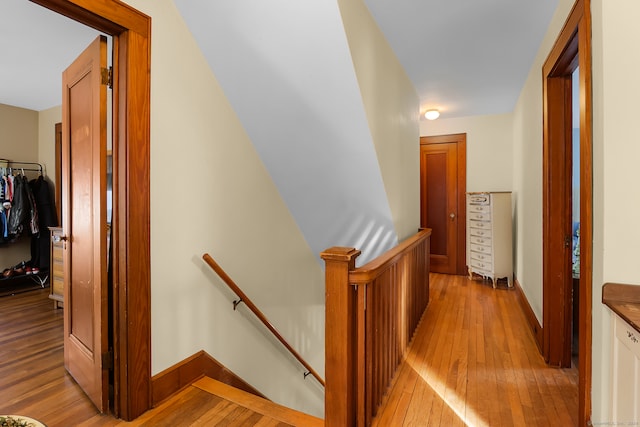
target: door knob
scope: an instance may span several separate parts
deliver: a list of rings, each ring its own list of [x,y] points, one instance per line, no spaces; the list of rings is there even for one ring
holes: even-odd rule
[[[454,219],[455,217],[455,213],[450,213],[450,215],[449,215],[451,219]]]
[[[66,244],[68,240],[68,237],[65,235],[54,235],[53,234],[52,239],[55,244],[58,244],[62,242],[63,250],[66,250]]]
[[[54,243],[65,242],[68,240],[67,236],[65,235],[54,235],[53,238]]]

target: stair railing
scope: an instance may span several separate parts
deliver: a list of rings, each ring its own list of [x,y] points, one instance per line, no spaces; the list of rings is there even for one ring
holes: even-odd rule
[[[226,284],[240,299],[233,302],[234,311],[239,303],[244,303],[262,323],[276,338],[304,367],[307,370],[304,374],[304,378],[311,374],[324,388],[325,382],[320,376],[302,357],[285,339],[261,311],[220,266],[210,255],[205,253],[202,258],[217,274]]]
[[[334,247],[326,250],[320,255],[325,261],[326,288],[325,367],[326,384],[325,391],[325,427],[369,426],[408,348],[414,332],[427,306],[429,299],[429,285],[430,229],[424,229],[387,252],[361,267],[355,269],[355,261],[360,251],[354,248]]]

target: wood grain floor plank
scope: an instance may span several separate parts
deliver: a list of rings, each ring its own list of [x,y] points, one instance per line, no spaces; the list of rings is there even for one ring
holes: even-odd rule
[[[577,369],[559,369],[546,366],[539,353],[513,291],[492,288],[489,282],[469,281],[466,277],[431,274],[431,301],[413,337],[412,342],[372,425],[377,427],[400,426],[534,426],[575,425],[577,421]],[[208,390],[210,379],[205,379],[193,386],[187,387],[130,423],[99,413],[66,372],[62,362],[62,310],[54,309],[46,289],[0,298],[0,398],[0,412],[21,413],[43,421],[50,427],[74,426],[91,427],[210,425],[278,427],[301,425],[323,426],[322,420],[313,416],[308,424],[304,415],[292,420],[276,411],[276,415],[268,414],[262,402],[253,412],[242,407],[238,397],[222,397]]]
[[[0,321],[2,325],[0,332],[0,412],[22,414],[41,420],[51,427],[75,425],[79,422],[96,414],[95,408],[64,370],[62,334],[63,311],[54,308],[47,288],[0,297]]]
[[[250,407],[256,412],[264,414],[289,424],[313,427],[314,426],[322,427],[325,422],[321,419],[310,415],[295,411],[278,404],[266,400],[234,388],[220,382],[207,377],[203,377],[192,385],[206,391],[218,395],[237,404]]]
[[[168,426],[215,425],[209,411],[218,412],[215,416],[219,422],[234,425],[260,425],[286,427],[290,425],[269,417],[247,410],[196,387],[188,387],[132,422],[126,422],[107,415],[100,414],[71,377],[67,373],[63,365],[63,310],[54,308],[48,296],[48,288],[0,297],[0,385],[0,413],[23,414],[45,422],[50,427],[84,426],[88,427],[123,426]],[[229,413],[236,411],[234,416],[225,421],[226,407]]]
[[[431,274],[431,300],[405,359],[373,425],[381,427],[385,425],[381,420],[405,420],[398,426],[435,426],[467,425],[476,427],[491,426],[535,426],[574,425],[577,421],[577,369],[560,369],[546,366],[540,355],[517,300],[515,292],[504,289],[493,289],[489,281],[469,280],[465,277]],[[414,392],[403,419],[401,412],[406,410],[400,402],[406,392],[405,380],[410,380]],[[413,378],[405,373],[409,366],[419,375]]]

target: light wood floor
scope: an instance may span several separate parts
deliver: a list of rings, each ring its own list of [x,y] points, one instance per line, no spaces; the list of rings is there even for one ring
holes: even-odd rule
[[[83,420],[96,414],[96,409],[65,371],[63,361],[63,311],[55,308],[52,300],[48,298],[49,292],[48,288],[0,297],[0,414],[16,414],[28,416],[40,420],[50,426],[70,426],[75,425],[69,420]]]
[[[298,412],[229,386],[207,377],[203,377],[184,390],[171,397],[154,409],[144,414],[133,422],[126,422],[115,420],[111,416],[97,415],[79,425],[83,427],[117,427],[130,426],[149,427],[164,426],[171,427],[182,426],[186,427],[191,426],[294,427],[324,427],[324,420]]]
[[[550,368],[544,364],[518,305],[515,291],[492,288],[488,282],[470,281],[464,277],[432,274],[430,303],[407,356],[374,423],[377,427],[398,426],[577,426],[577,370]],[[133,425],[148,426],[232,425],[239,426],[273,426],[304,425],[244,409],[235,402],[220,398],[201,384],[189,387],[132,423],[99,414],[64,370],[62,347],[62,311],[54,309],[46,289],[0,298],[0,414],[21,414],[41,420],[50,427],[79,425],[96,427]]]
[[[415,335],[408,354],[395,379],[393,386],[377,416],[374,426],[564,426],[578,425],[578,369],[559,369],[546,366],[537,348],[532,334],[528,329],[514,290],[493,289],[489,282],[469,281],[466,277],[431,274],[430,304]]]

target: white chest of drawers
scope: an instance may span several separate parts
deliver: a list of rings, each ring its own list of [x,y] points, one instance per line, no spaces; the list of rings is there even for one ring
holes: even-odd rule
[[[611,399],[612,421],[611,425],[636,425],[640,415],[640,390],[638,386],[640,379],[640,333],[618,315],[614,315],[612,323],[613,350],[612,359],[612,390]]]
[[[485,278],[491,278],[494,289],[498,279],[507,278],[507,287],[512,287],[513,267],[512,238],[512,223],[511,192],[476,192],[467,194],[467,248],[466,259],[469,276],[472,280],[474,273]]]

